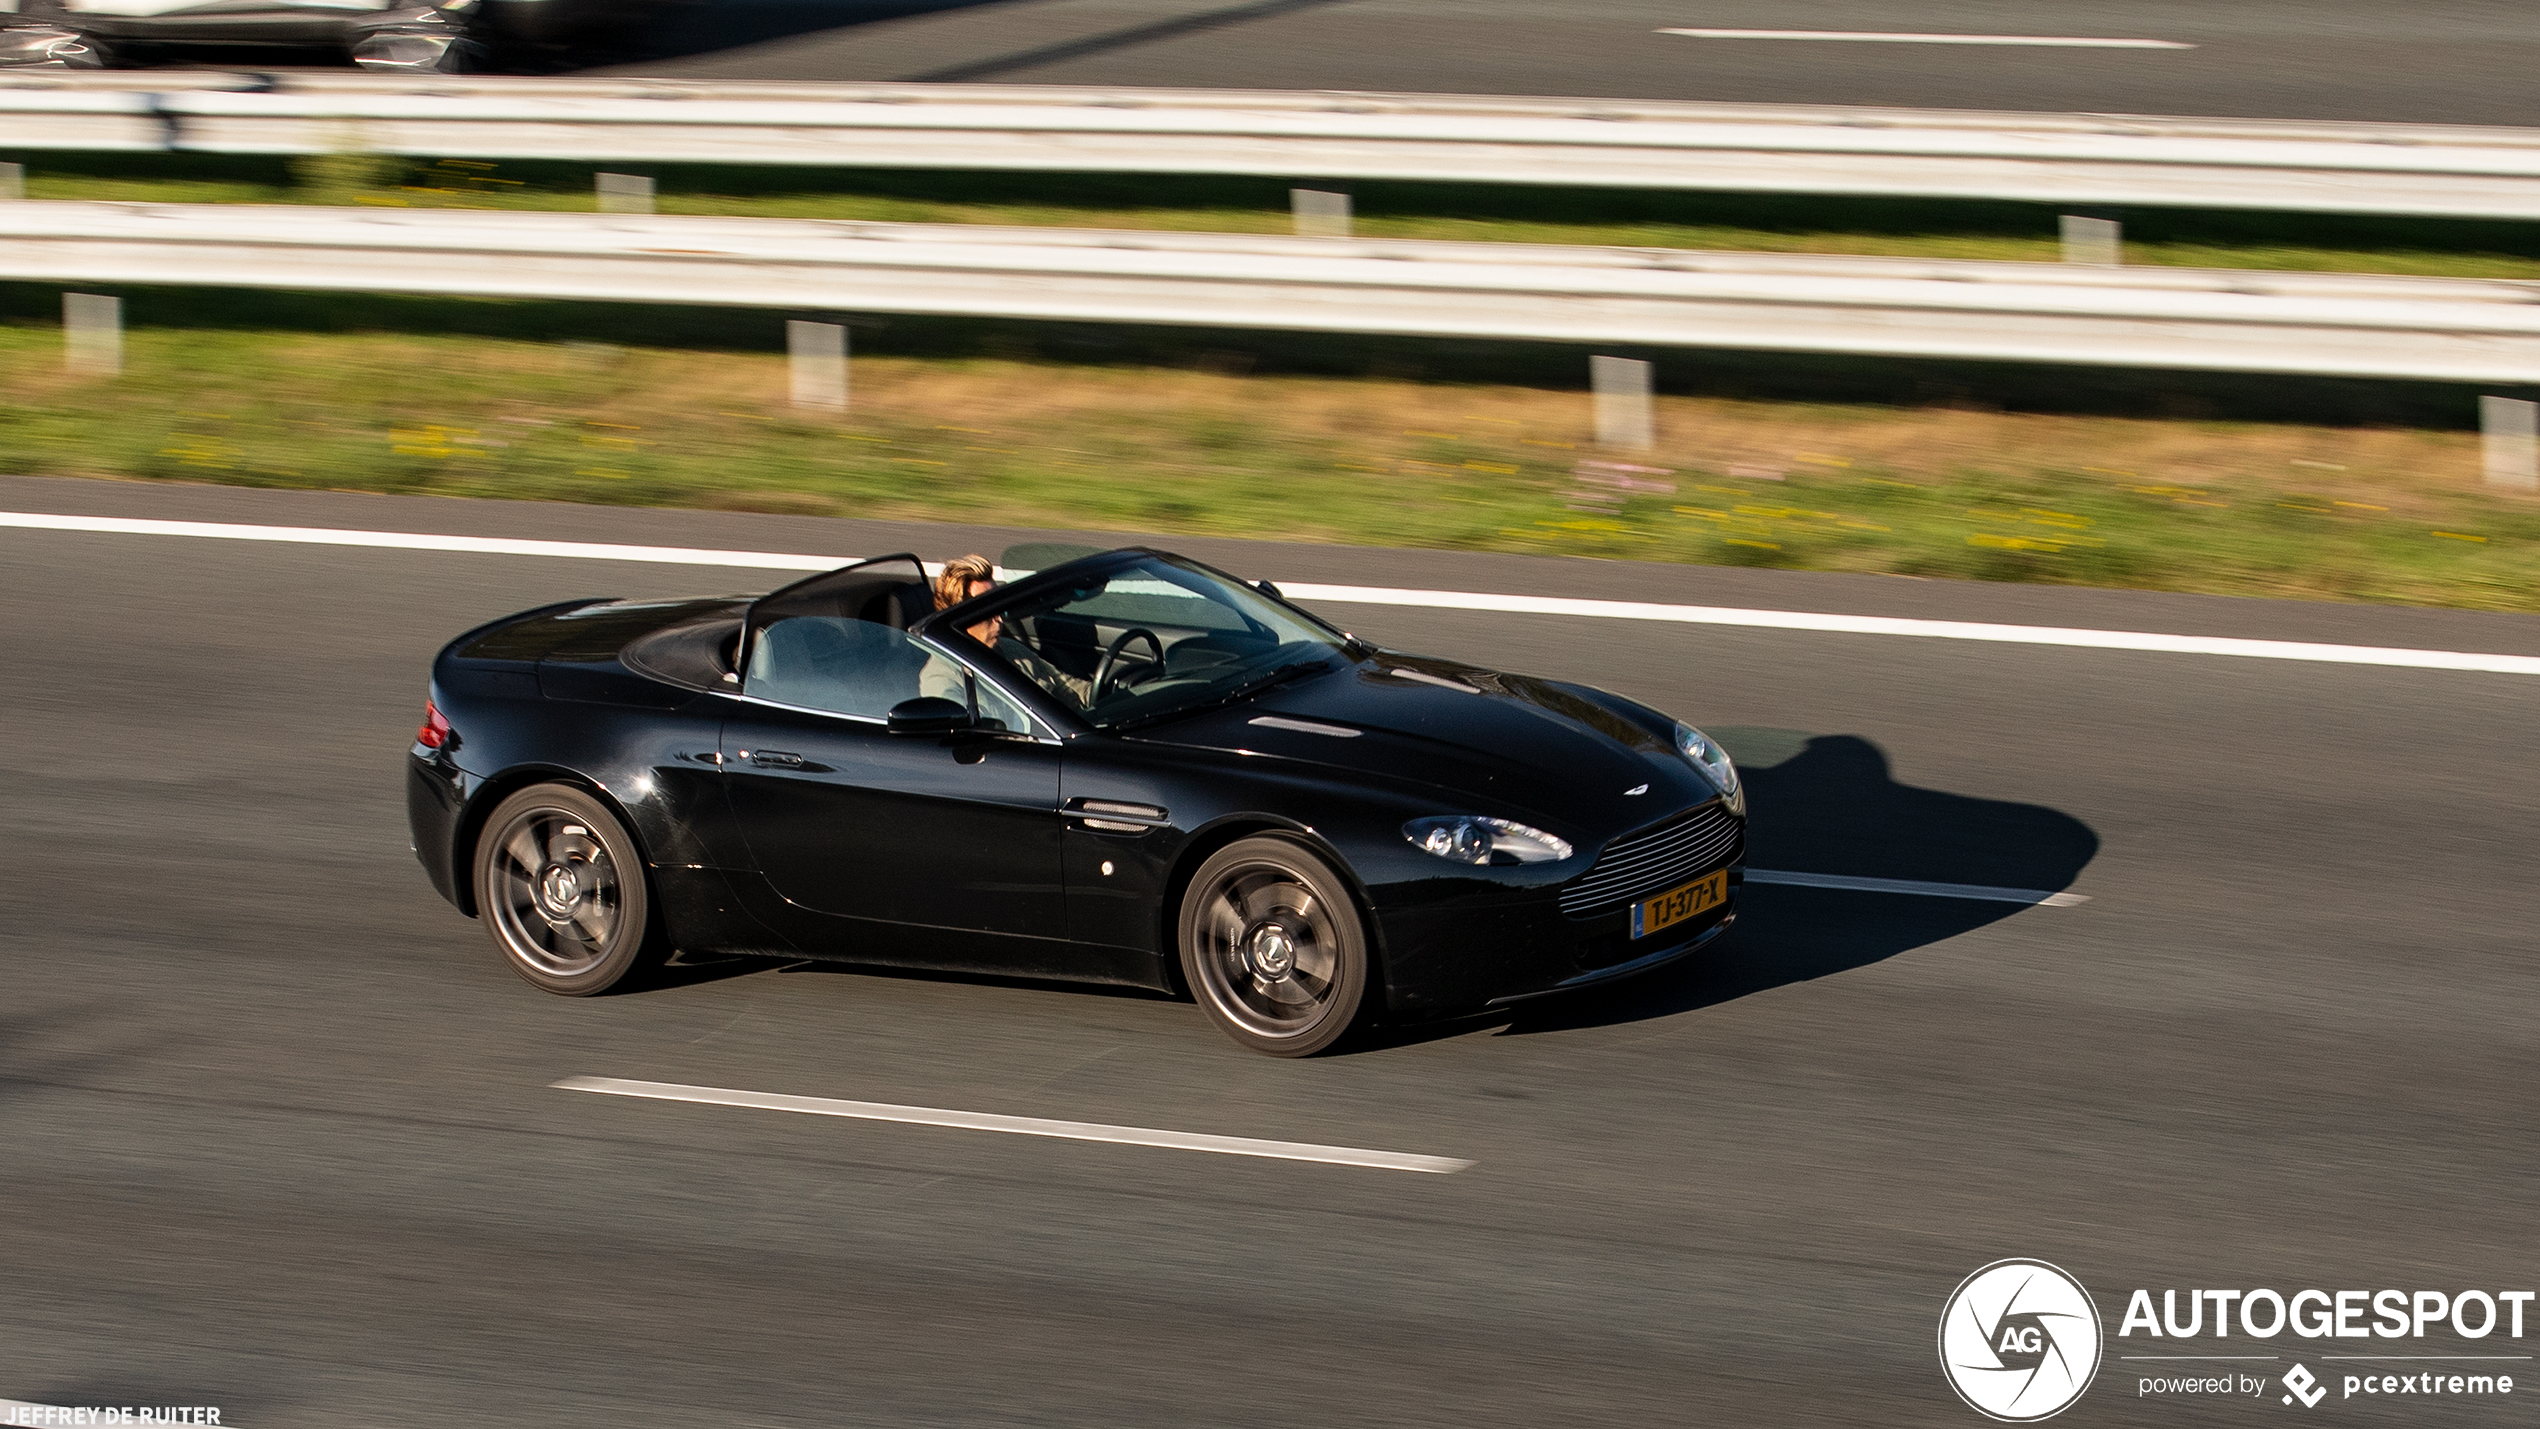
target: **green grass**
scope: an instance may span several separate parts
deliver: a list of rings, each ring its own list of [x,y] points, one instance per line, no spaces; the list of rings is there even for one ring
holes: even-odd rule
[[[2056,212],[2051,205],[1393,183],[1331,184],[1355,192],[1358,233],[1378,237],[2029,261],[2058,260]],[[1267,179],[714,167],[656,167],[661,213],[1255,233],[1289,232],[1286,182]],[[128,156],[29,153],[0,155],[27,163],[29,198],[150,202],[311,203],[588,211],[594,206],[590,166],[333,155],[290,160],[199,155]],[[2540,225],[2281,214],[2140,210],[2125,215],[2129,264],[2540,279]]]
[[[61,372],[58,329],[0,323],[0,472],[1138,530],[2540,611],[2540,502],[2480,488],[2472,433],[1682,397],[1662,398],[1658,489],[1617,489],[1578,477],[1588,448],[1584,395],[1535,387],[1063,364],[987,357],[859,357],[850,417],[808,420],[784,408],[781,356],[497,338],[136,326],[124,377],[80,380]]]

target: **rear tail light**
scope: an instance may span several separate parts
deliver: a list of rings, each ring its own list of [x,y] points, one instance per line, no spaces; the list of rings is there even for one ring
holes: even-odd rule
[[[450,739],[452,727],[433,702],[428,699],[423,721],[417,732],[416,741],[425,748],[438,750]]]

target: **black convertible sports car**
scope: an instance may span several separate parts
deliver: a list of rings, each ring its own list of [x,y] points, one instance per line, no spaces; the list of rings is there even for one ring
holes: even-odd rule
[[[522,977],[559,994],[599,993],[671,951],[821,958],[1186,990],[1235,1041],[1278,1056],[1327,1048],[1366,1013],[1418,1018],[1557,993],[1665,965],[1727,929],[1741,882],[1745,806],[1731,759],[1695,728],[1609,692],[1372,647],[1254,585],[1169,553],[1127,548],[1068,560],[940,611],[916,557],[868,560],[755,598],[573,602],[523,613],[464,634],[440,652],[408,770],[414,847],[439,892],[482,924]]]
[[[348,57],[365,70],[392,72],[450,72],[496,67],[499,61],[555,53],[619,31],[665,4],[668,0],[0,0],[0,67],[95,68],[163,59],[171,51],[294,49]]]

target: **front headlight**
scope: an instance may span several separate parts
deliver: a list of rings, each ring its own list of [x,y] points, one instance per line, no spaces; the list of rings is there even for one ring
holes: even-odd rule
[[[1574,848],[1566,841],[1539,830],[1507,820],[1476,816],[1454,815],[1415,819],[1402,826],[1405,838],[1425,852],[1450,861],[1478,865],[1528,864],[1556,862],[1571,858]]]
[[[1716,788],[1734,804],[1739,800],[1739,777],[1730,756],[1717,742],[1689,724],[1679,721],[1674,728],[1674,741],[1679,753],[1699,768]]]

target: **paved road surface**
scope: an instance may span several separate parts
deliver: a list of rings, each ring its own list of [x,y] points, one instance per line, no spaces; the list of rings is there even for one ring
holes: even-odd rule
[[[943,80],[1294,89],[1347,89],[2531,125],[2540,122],[2532,75],[2540,66],[2540,9],[2512,0],[2437,0],[2402,6],[2362,0],[2238,0],[2230,5],[2165,0],[1903,3],[1893,0],[1825,0],[1802,7],[1760,0],[1049,0],[720,0],[667,23],[653,39],[658,56],[618,67],[628,72],[686,77],[804,80]],[[1656,34],[1666,28],[1769,29],[2157,39],[2195,45],[2175,50],[1992,47],[1699,39]]]
[[[9,1294],[0,1298],[0,1398],[64,1404],[215,1404],[246,1429],[330,1425],[1970,1425],[1931,1355],[1941,1301],[1977,1265],[2018,1254],[2066,1265],[2115,1320],[2131,1287],[2531,1288],[2533,854],[2540,803],[2533,682],[2515,677],[1360,607],[1334,613],[1383,642],[1608,684],[1726,731],[1751,773],[1758,865],[2086,892],[2056,910],[1763,887],[1715,956],[1624,990],[1511,1019],[1402,1033],[1357,1054],[1291,1064],[1239,1053],[1187,1006],[1145,996],[966,980],[728,964],[643,994],[576,1002],[533,993],[426,887],[405,846],[398,768],[432,648],[473,620],[562,596],[763,588],[765,572],[0,530],[0,764],[9,790],[0,901],[0,1189]],[[1262,574],[2352,640],[2540,650],[2540,620],[1191,541]],[[1004,534],[795,520],[1,479],[0,507],[856,553],[903,540],[938,558]],[[547,1089],[570,1074],[633,1078],[1469,1157],[1472,1170],[1428,1176],[595,1097]],[[2256,1408],[2140,1402],[2116,1362],[2065,1423],[2225,1424]],[[2509,1423],[2515,1409],[2356,1402],[2322,1409],[2373,1422]]]

